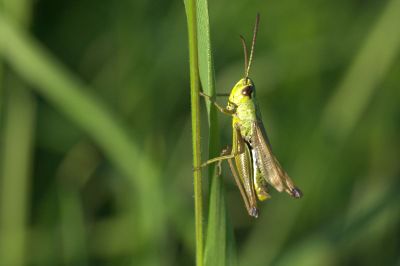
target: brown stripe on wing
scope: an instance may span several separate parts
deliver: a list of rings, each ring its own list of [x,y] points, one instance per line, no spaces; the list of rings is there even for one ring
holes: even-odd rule
[[[270,144],[264,127],[261,122],[253,122],[253,129],[252,144],[253,148],[256,152],[258,165],[262,174],[268,183],[270,183],[274,188],[280,192],[285,191],[292,196],[296,198],[300,198],[302,194],[300,190],[296,188],[293,182],[288,175],[284,170],[274,155]]]

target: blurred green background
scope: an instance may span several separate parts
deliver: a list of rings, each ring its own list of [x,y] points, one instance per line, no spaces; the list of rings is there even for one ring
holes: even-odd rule
[[[189,78],[186,17],[182,1],[102,1],[0,0],[0,265],[194,265],[194,223],[190,120]],[[257,87],[257,94],[266,127],[276,155],[304,194],[303,200],[295,200],[274,191],[272,200],[262,203],[260,216],[256,221],[248,216],[228,170],[224,169],[224,179],[230,220],[235,234],[238,265],[400,265],[400,162],[400,56],[400,0],[376,1],[273,1],[236,1],[222,0],[209,2],[210,24],[218,92],[227,92],[242,77],[243,59],[239,33],[250,40],[256,12],[261,12],[261,22],[251,76]],[[221,142],[224,146],[231,141],[229,117],[220,116]],[[203,161],[206,153],[207,121],[203,105]],[[205,176],[205,199],[208,190]]]

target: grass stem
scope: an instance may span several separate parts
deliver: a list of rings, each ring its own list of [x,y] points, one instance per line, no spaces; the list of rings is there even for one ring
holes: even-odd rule
[[[194,188],[195,210],[195,224],[196,246],[196,266],[203,266],[203,238],[203,208],[202,185],[202,181],[201,172],[198,168],[201,163],[200,129],[200,114],[199,93],[200,85],[199,81],[198,58],[197,24],[196,13],[196,0],[188,0],[185,2],[187,17],[188,27],[189,49],[190,69],[191,112],[192,130],[193,159],[194,175]]]

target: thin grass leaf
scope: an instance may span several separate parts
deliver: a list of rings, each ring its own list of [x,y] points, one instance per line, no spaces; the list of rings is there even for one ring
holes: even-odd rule
[[[233,233],[228,221],[224,188],[223,187],[222,177],[217,176],[215,172],[215,165],[209,166],[209,176],[211,180],[210,184],[209,207],[209,211],[205,252],[205,265],[233,265],[235,260],[233,237]],[[197,3],[197,17],[199,65],[200,76],[202,87],[205,93],[212,96],[216,93],[213,61],[211,45],[208,6],[207,0],[199,0]],[[207,106],[209,122],[209,159],[218,156],[220,151],[217,109],[207,101]]]
[[[3,107],[4,89],[3,83],[4,71],[4,67],[0,57],[0,127],[1,129],[3,118]],[[1,156],[0,159],[1,161]]]
[[[195,0],[188,0],[184,2],[187,16],[188,35],[189,53],[190,75],[190,87],[191,109],[192,137],[193,166],[195,170],[193,171],[195,219],[196,252],[196,266],[203,266],[204,262],[204,254],[203,256],[204,249],[203,218],[204,213],[203,208],[202,174],[200,167],[201,163],[201,154],[200,111],[200,101],[199,97],[200,87],[198,63],[198,50],[197,27],[197,5]]]
[[[0,142],[2,145],[0,151],[0,179],[1,183],[0,198],[0,233],[3,237],[0,238],[0,265],[24,265],[27,261],[27,256],[28,224],[30,205],[29,203],[31,170],[33,158],[33,151],[36,122],[36,100],[19,78],[8,71],[7,74],[7,90],[3,91],[5,96],[7,93],[6,114],[6,118],[4,126],[4,132],[0,132],[0,136],[4,137]],[[4,12],[11,13],[11,17],[22,27],[28,26],[31,10],[29,3],[31,1],[17,1],[3,0],[0,5]],[[0,76],[6,72],[0,66]],[[0,129],[2,129],[2,122],[1,118],[2,112],[0,111]],[[0,109],[2,108],[1,99],[2,92],[0,88]],[[0,77],[0,86],[5,85]]]
[[[81,265],[83,266],[88,265],[86,241],[87,237],[86,235],[82,203],[78,191],[73,189],[60,187],[57,192],[60,206],[60,214],[61,218],[60,229],[62,241],[63,261],[65,265]],[[76,232],[73,234],[70,232]]]
[[[31,94],[15,77],[10,77],[7,101],[5,112],[4,130],[0,142],[5,144],[0,146],[1,156],[2,160],[0,176],[1,183],[0,190],[0,236],[0,265],[25,265],[27,233],[29,203],[29,180],[31,168],[32,150],[34,139],[36,105],[36,101]]]

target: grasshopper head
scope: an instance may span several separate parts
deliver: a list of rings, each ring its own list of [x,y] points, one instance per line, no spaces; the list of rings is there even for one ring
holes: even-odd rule
[[[242,104],[252,101],[252,97],[254,97],[255,91],[255,87],[253,81],[248,77],[253,57],[254,50],[257,34],[260,16],[257,14],[255,26],[254,25],[253,38],[250,52],[250,56],[248,60],[247,48],[246,43],[243,37],[244,36],[240,36],[242,42],[244,53],[245,60],[244,69],[244,77],[236,83],[231,92],[229,97],[228,108],[232,109]]]
[[[239,80],[233,88],[230,94],[229,98],[229,102],[233,103],[234,105],[238,106],[249,101],[251,101],[255,93],[255,88],[254,84],[250,78],[241,78],[243,79]]]

